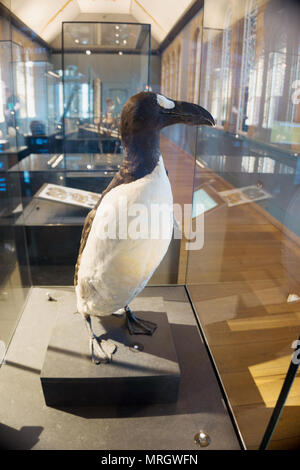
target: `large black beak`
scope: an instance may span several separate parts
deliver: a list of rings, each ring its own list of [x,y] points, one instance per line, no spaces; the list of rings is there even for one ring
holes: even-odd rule
[[[214,118],[212,116],[207,110],[200,106],[192,103],[181,101],[177,101],[171,100],[175,103],[175,107],[168,109],[162,108],[161,111],[163,126],[161,127],[165,127],[173,124],[182,123],[195,126],[203,125],[214,126],[215,124]]]

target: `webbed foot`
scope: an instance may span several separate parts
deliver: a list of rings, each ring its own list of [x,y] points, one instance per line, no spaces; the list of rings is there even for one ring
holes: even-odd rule
[[[152,335],[155,331],[157,327],[158,326],[154,323],[150,321],[138,318],[127,305],[125,308],[127,324],[128,329],[131,335],[137,334]]]
[[[85,315],[84,317],[86,326],[90,337],[90,351],[93,363],[97,364],[110,362],[112,358],[112,354],[116,351],[117,347],[110,339],[107,340],[101,339],[101,336],[97,336],[93,331],[91,319],[90,315]]]
[[[116,345],[110,340],[102,340],[98,337],[94,336],[96,337],[90,338],[90,349],[92,360],[93,363],[97,364],[110,362],[112,358],[112,354],[116,351]]]

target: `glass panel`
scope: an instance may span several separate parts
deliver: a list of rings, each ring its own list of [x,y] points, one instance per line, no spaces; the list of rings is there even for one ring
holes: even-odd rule
[[[295,18],[300,16],[293,3],[273,1],[255,1],[239,2],[234,9],[231,2],[207,0],[204,5],[204,19],[200,90],[200,103],[212,113],[217,123],[216,128],[199,128],[197,139],[192,229],[205,239],[202,249],[188,252],[187,286],[242,437],[248,449],[258,449],[279,395],[290,360],[292,343],[299,334],[300,269],[300,237],[299,146],[298,129],[300,125],[299,102],[299,30]],[[298,442],[300,432],[294,427],[299,391],[299,384],[296,378],[276,434],[276,442]],[[291,412],[289,399],[294,407]]]
[[[282,381],[281,389],[271,417],[260,446],[260,450],[270,449],[275,450],[283,449],[288,450],[295,450],[299,449],[300,440],[299,431],[299,375],[297,378],[297,373],[299,369],[300,361],[300,337],[292,343],[293,352],[286,375],[278,378],[277,383],[278,387]],[[285,358],[287,363],[288,358]]]
[[[33,284],[44,285],[56,284],[67,285],[72,284],[83,224],[86,216],[120,167],[123,158],[118,128],[121,110],[126,100],[133,94],[149,88],[149,62],[150,26],[137,24],[91,23],[63,23],[63,70],[50,66],[47,61],[32,61],[30,65],[31,79],[38,91],[30,91],[37,94],[46,89],[44,96],[29,120],[30,133],[40,132],[42,126],[51,138],[49,146],[37,145],[37,140],[42,140],[44,135],[36,135],[35,148],[30,143],[32,153],[10,169],[10,173],[20,173],[24,213],[18,224],[25,222],[28,241]],[[58,64],[57,56],[52,62]],[[58,134],[62,126],[63,132]]]
[[[22,202],[19,178],[9,172],[10,168],[16,164],[20,155],[24,150],[23,143],[24,122],[26,122],[25,91],[22,56],[22,48],[11,41],[11,33],[10,18],[1,16],[0,57],[0,157],[0,365],[18,321],[30,286],[30,278],[28,266],[26,243],[24,228],[16,225],[16,220],[22,215]]]
[[[161,149],[173,192],[175,223],[176,227],[168,254],[172,255],[173,266],[169,265],[169,272],[173,274],[169,278],[169,282],[184,284],[186,279],[186,272],[187,254],[186,245],[190,240],[190,223],[189,218],[193,197],[193,184],[195,161],[194,157],[196,138],[196,127],[178,124],[164,128],[161,134]],[[199,87],[201,48],[202,30],[202,10],[197,18],[196,16],[163,52],[161,59],[161,93],[172,99],[190,102],[196,101],[199,97]]]
[[[45,61],[33,61],[27,60],[25,63],[26,87],[27,95],[27,109],[26,144],[32,153],[36,152],[41,153],[48,153],[54,150],[54,139],[61,129],[61,120],[63,112],[62,105],[62,95],[60,105],[59,100],[59,93],[62,89],[60,88],[61,82],[61,76],[53,69],[53,65]]]
[[[47,153],[62,152],[62,140],[63,97],[62,82],[62,70],[56,71],[53,64],[43,60],[44,61],[30,61],[26,62],[27,77],[30,83],[29,92],[32,97],[31,105],[28,104],[28,120],[27,133],[25,141],[30,153]]]
[[[299,389],[300,373],[299,371],[293,381],[290,389],[280,417],[276,426],[270,442],[267,448],[269,450],[299,450],[300,446],[299,426],[300,418],[300,404]],[[283,382],[284,377],[280,378]]]
[[[84,153],[117,154],[121,152],[119,130],[119,124],[122,107],[129,97],[140,91],[149,89],[149,81],[150,25],[123,23],[63,23],[63,69],[64,121],[65,151],[66,155],[65,163],[68,168],[68,153]],[[89,156],[85,164],[89,164]]]

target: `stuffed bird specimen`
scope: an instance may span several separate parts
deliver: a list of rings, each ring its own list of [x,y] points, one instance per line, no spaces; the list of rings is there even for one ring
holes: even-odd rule
[[[162,95],[151,92],[142,92],[131,97],[125,104],[122,111],[120,124],[122,144],[124,151],[124,159],[120,169],[101,196],[100,200],[87,216],[84,224],[75,272],[75,286],[78,312],[82,315],[88,330],[92,360],[96,364],[109,361],[116,348],[112,341],[103,339],[102,335],[96,336],[92,327],[91,317],[95,316],[99,318],[116,313],[122,309],[122,314],[126,316],[127,326],[131,334],[141,334],[152,335],[156,327],[154,323],[138,318],[129,307],[130,302],[143,290],[153,273],[161,262],[168,248],[172,236],[173,226],[173,201],[171,188],[160,151],[160,129],[170,125],[180,123],[191,125],[214,125],[214,120],[208,111],[198,105],[169,99]],[[147,214],[151,214],[152,207],[169,208],[168,216],[163,219],[163,231],[156,217],[155,231],[147,225],[148,229],[144,231],[143,236],[138,236],[129,229],[137,207],[145,209]]]

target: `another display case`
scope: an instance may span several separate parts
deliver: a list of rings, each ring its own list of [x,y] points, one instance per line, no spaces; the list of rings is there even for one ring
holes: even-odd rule
[[[25,70],[24,59],[24,51],[22,46],[10,40],[0,40],[0,45],[1,69],[0,76],[1,84],[0,113],[1,153],[10,150],[10,153],[16,153],[22,147],[24,147],[24,136],[27,126],[27,103]]]
[[[62,70],[54,71],[48,62],[30,62],[25,65],[31,81],[29,89],[32,99],[27,101],[30,110],[28,122],[31,132],[27,139],[31,154],[18,163],[11,165],[10,174],[20,178],[22,191],[22,212],[15,223],[17,227],[25,225],[34,284],[52,284],[56,278],[56,267],[60,265],[61,284],[72,284],[73,276],[83,223],[88,212],[93,206],[91,202],[105,189],[121,165],[123,157],[119,132],[120,113],[125,102],[130,96],[140,91],[149,89],[150,26],[142,24],[114,23],[73,22],[62,24]],[[54,137],[49,150],[49,137],[51,133]],[[37,103],[37,95],[44,98]],[[55,131],[63,129],[61,135]],[[65,240],[69,240],[67,249]]]
[[[64,22],[63,27],[62,45],[63,49],[63,79],[64,113],[63,120],[65,153],[79,152],[121,153],[120,145],[119,124],[122,107],[129,97],[140,91],[149,90],[150,30],[150,25],[133,23]]]
[[[23,51],[22,47],[11,41],[11,30],[10,17],[3,14],[0,18],[1,25],[0,58],[0,129],[1,136],[0,145],[0,366],[13,334],[17,325],[31,285],[30,273],[27,254],[26,239],[24,225],[16,231],[15,222],[22,212],[22,197],[19,176],[10,174],[8,170],[17,163],[19,158],[26,156],[26,148],[24,144],[23,134],[26,124],[26,104],[23,100],[24,86],[24,70]]]
[[[27,132],[25,136],[25,140],[30,153],[48,153],[56,150],[55,146],[56,142],[55,138],[61,134],[62,130],[63,102],[62,104],[62,83],[61,74],[54,70],[53,65],[45,61],[27,61],[25,65],[27,74],[28,104],[28,119]]]
[[[122,159],[122,155],[74,154],[68,154],[68,169],[66,169],[65,156],[59,153],[55,154],[31,154],[10,169],[9,174],[13,178],[20,179],[22,194],[22,210],[15,222],[16,227],[25,227],[28,242],[29,254],[33,283],[38,284],[52,284],[56,276],[57,266],[60,266],[59,283],[64,284],[72,284],[74,269],[84,220],[89,211],[97,201],[99,196],[109,183],[120,166]]]

